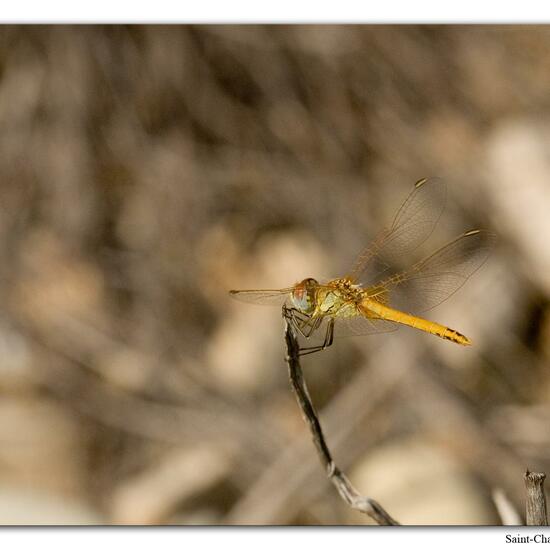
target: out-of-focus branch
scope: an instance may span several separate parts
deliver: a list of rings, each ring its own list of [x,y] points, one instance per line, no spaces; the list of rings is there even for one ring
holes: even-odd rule
[[[377,501],[362,495],[355,489],[344,473],[340,471],[334,462],[324,437],[320,423],[306,386],[299,358],[300,347],[295,333],[290,323],[285,318],[285,338],[287,349],[287,355],[286,360],[288,364],[291,383],[304,417],[310,428],[315,446],[328,477],[335,486],[343,500],[352,508],[368,515],[380,525],[398,525],[398,522],[391,517]]]
[[[527,525],[548,525],[547,517],[546,502],[544,491],[544,481],[547,476],[543,473],[539,473],[526,471],[524,478],[527,492],[526,507],[526,521]]]
[[[492,496],[493,501],[501,520],[502,525],[523,525],[523,522],[519,514],[510,500],[503,490],[499,488],[493,490]]]

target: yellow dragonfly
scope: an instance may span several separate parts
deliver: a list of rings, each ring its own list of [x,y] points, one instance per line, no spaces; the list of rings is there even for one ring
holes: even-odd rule
[[[471,345],[471,340],[454,329],[418,316],[440,304],[456,292],[486,260],[495,242],[495,235],[487,231],[476,229],[467,231],[405,271],[392,273],[392,269],[409,253],[424,243],[433,232],[442,214],[445,205],[446,189],[444,182],[438,178],[425,178],[416,182],[412,191],[397,212],[390,227],[383,230],[373,242],[360,254],[348,275],[321,283],[312,278],[307,278],[287,288],[272,290],[231,290],[229,294],[238,299],[249,303],[281,305],[286,319],[306,340],[318,333],[325,336],[321,344],[301,348],[301,355],[323,350],[332,344],[334,336],[359,335],[394,331],[401,325],[406,325],[462,345]]]

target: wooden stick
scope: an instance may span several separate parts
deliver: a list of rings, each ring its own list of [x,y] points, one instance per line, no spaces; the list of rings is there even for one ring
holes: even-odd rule
[[[288,364],[291,384],[305,420],[309,426],[317,452],[330,480],[335,486],[343,500],[352,508],[368,515],[380,525],[398,525],[399,523],[390,516],[378,502],[373,499],[361,495],[353,486],[345,474],[338,469],[333,460],[329,449],[326,443],[319,420],[311,399],[304,379],[299,357],[300,348],[295,332],[285,316],[285,338],[287,350],[286,360]]]
[[[526,507],[526,521],[527,525],[531,525],[544,526],[548,525],[546,505],[546,500],[544,490],[544,482],[546,475],[543,473],[530,472],[527,470],[524,476],[525,484],[527,492]]]

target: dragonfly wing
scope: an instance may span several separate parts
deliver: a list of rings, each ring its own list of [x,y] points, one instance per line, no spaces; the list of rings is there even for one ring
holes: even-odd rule
[[[335,338],[385,333],[394,331],[398,329],[399,325],[390,321],[379,319],[371,319],[359,315],[352,317],[338,317],[334,318],[334,325],[333,334]],[[328,325],[334,317],[327,315],[322,320],[316,330],[306,337],[309,345],[320,345],[324,340],[327,333]]]
[[[443,302],[461,288],[471,275],[480,268],[487,259],[496,241],[496,236],[488,231],[480,230],[472,230],[461,235],[426,258],[416,263],[412,268],[407,271],[393,276],[380,283],[379,287],[381,292],[380,299],[394,308],[413,314],[417,314],[430,310]]]
[[[264,305],[277,305],[282,306],[290,298],[290,294],[296,290],[296,287],[287,287],[289,288],[277,289],[255,290],[230,290],[229,293],[233,298],[243,302]],[[328,286],[324,284],[317,284],[316,288],[320,290],[323,289],[327,291],[333,290],[333,286]]]
[[[446,198],[446,184],[439,178],[421,179],[415,184],[414,188],[397,212],[391,226],[381,232],[375,240],[359,255],[348,277],[351,281],[368,285],[377,280],[393,266],[398,265],[401,260],[427,240],[432,233],[444,210]],[[369,280],[366,276],[367,271],[373,277]]]
[[[334,331],[334,337],[355,336],[393,332],[399,328],[398,324],[390,321],[379,319],[374,319],[361,316],[356,317],[342,318],[337,318],[335,322]]]
[[[288,298],[293,289],[291,288],[285,288],[287,289],[271,290],[232,290],[228,293],[234,298],[243,302],[264,305],[277,305],[282,306]]]

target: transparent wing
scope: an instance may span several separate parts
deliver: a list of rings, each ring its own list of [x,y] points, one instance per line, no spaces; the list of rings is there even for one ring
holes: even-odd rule
[[[286,289],[270,290],[230,290],[229,293],[233,298],[243,302],[264,305],[277,305],[282,306],[289,296],[293,289],[294,288],[284,288]]]
[[[416,263],[411,269],[388,278],[375,287],[380,292],[379,299],[394,308],[413,314],[417,314],[430,310],[445,301],[464,285],[468,278],[480,268],[487,259],[496,241],[496,236],[488,231],[480,230],[472,230],[461,235],[426,258]]]
[[[335,318],[334,335],[336,337],[355,336],[384,333],[396,331],[400,325],[396,323],[387,320],[367,318],[362,316],[356,316],[358,317],[342,318]]]
[[[243,302],[264,305],[278,305],[282,306],[289,297],[289,296],[295,289],[293,286],[288,288],[278,289],[254,290],[230,290],[229,293],[233,298]],[[323,289],[332,290],[332,288],[323,284],[318,284],[317,289]]]
[[[446,185],[440,178],[421,179],[415,184],[414,188],[397,212],[391,226],[380,233],[374,240],[358,257],[348,277],[353,282],[368,285],[384,276],[391,266],[399,265],[400,260],[425,242],[432,233],[444,210],[446,199]]]
[[[360,316],[344,318],[335,317],[333,334],[335,338],[376,334],[392,332],[398,329],[400,325],[392,322],[380,319],[372,319]],[[306,338],[308,345],[319,345],[324,341],[329,323],[333,317],[329,315],[324,317],[319,326],[310,336]]]

